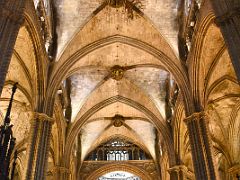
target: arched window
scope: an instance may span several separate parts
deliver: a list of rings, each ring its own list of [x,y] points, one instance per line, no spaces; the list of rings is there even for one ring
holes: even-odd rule
[[[147,153],[135,144],[125,140],[121,138],[116,138],[102,144],[95,149],[95,150],[90,153],[89,154],[85,160],[94,161],[103,161],[101,160],[110,161],[115,161],[134,160],[142,160],[151,159],[148,157],[150,157]]]

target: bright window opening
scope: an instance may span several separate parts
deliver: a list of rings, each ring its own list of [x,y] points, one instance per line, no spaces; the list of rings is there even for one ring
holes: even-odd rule
[[[115,172],[108,173],[98,178],[97,180],[140,180],[142,179],[138,177],[133,174],[127,172],[121,171],[113,171]]]

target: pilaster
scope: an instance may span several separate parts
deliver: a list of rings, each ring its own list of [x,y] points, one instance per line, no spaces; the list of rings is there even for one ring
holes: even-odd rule
[[[210,180],[215,180],[216,178],[214,165],[212,155],[212,147],[210,141],[208,130],[208,126],[206,124],[206,116],[204,112],[198,112],[194,113],[185,119],[185,122],[187,126],[189,134],[190,146],[191,144],[192,157],[194,168],[195,176],[197,180],[203,180],[201,179]]]

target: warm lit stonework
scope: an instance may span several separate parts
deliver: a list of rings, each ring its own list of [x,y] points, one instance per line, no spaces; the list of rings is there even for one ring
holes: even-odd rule
[[[0,180],[171,180],[240,180],[240,12],[240,0],[0,0],[0,149]],[[16,93],[12,99],[12,86],[18,81]],[[9,118],[4,116],[10,111],[10,123],[6,123]],[[11,99],[12,106],[8,106]]]

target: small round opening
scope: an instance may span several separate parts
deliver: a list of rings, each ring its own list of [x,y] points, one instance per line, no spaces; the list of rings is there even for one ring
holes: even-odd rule
[[[113,171],[115,172],[111,172],[104,175],[98,178],[97,180],[140,180],[142,179],[137,176],[131,173],[123,171]]]

